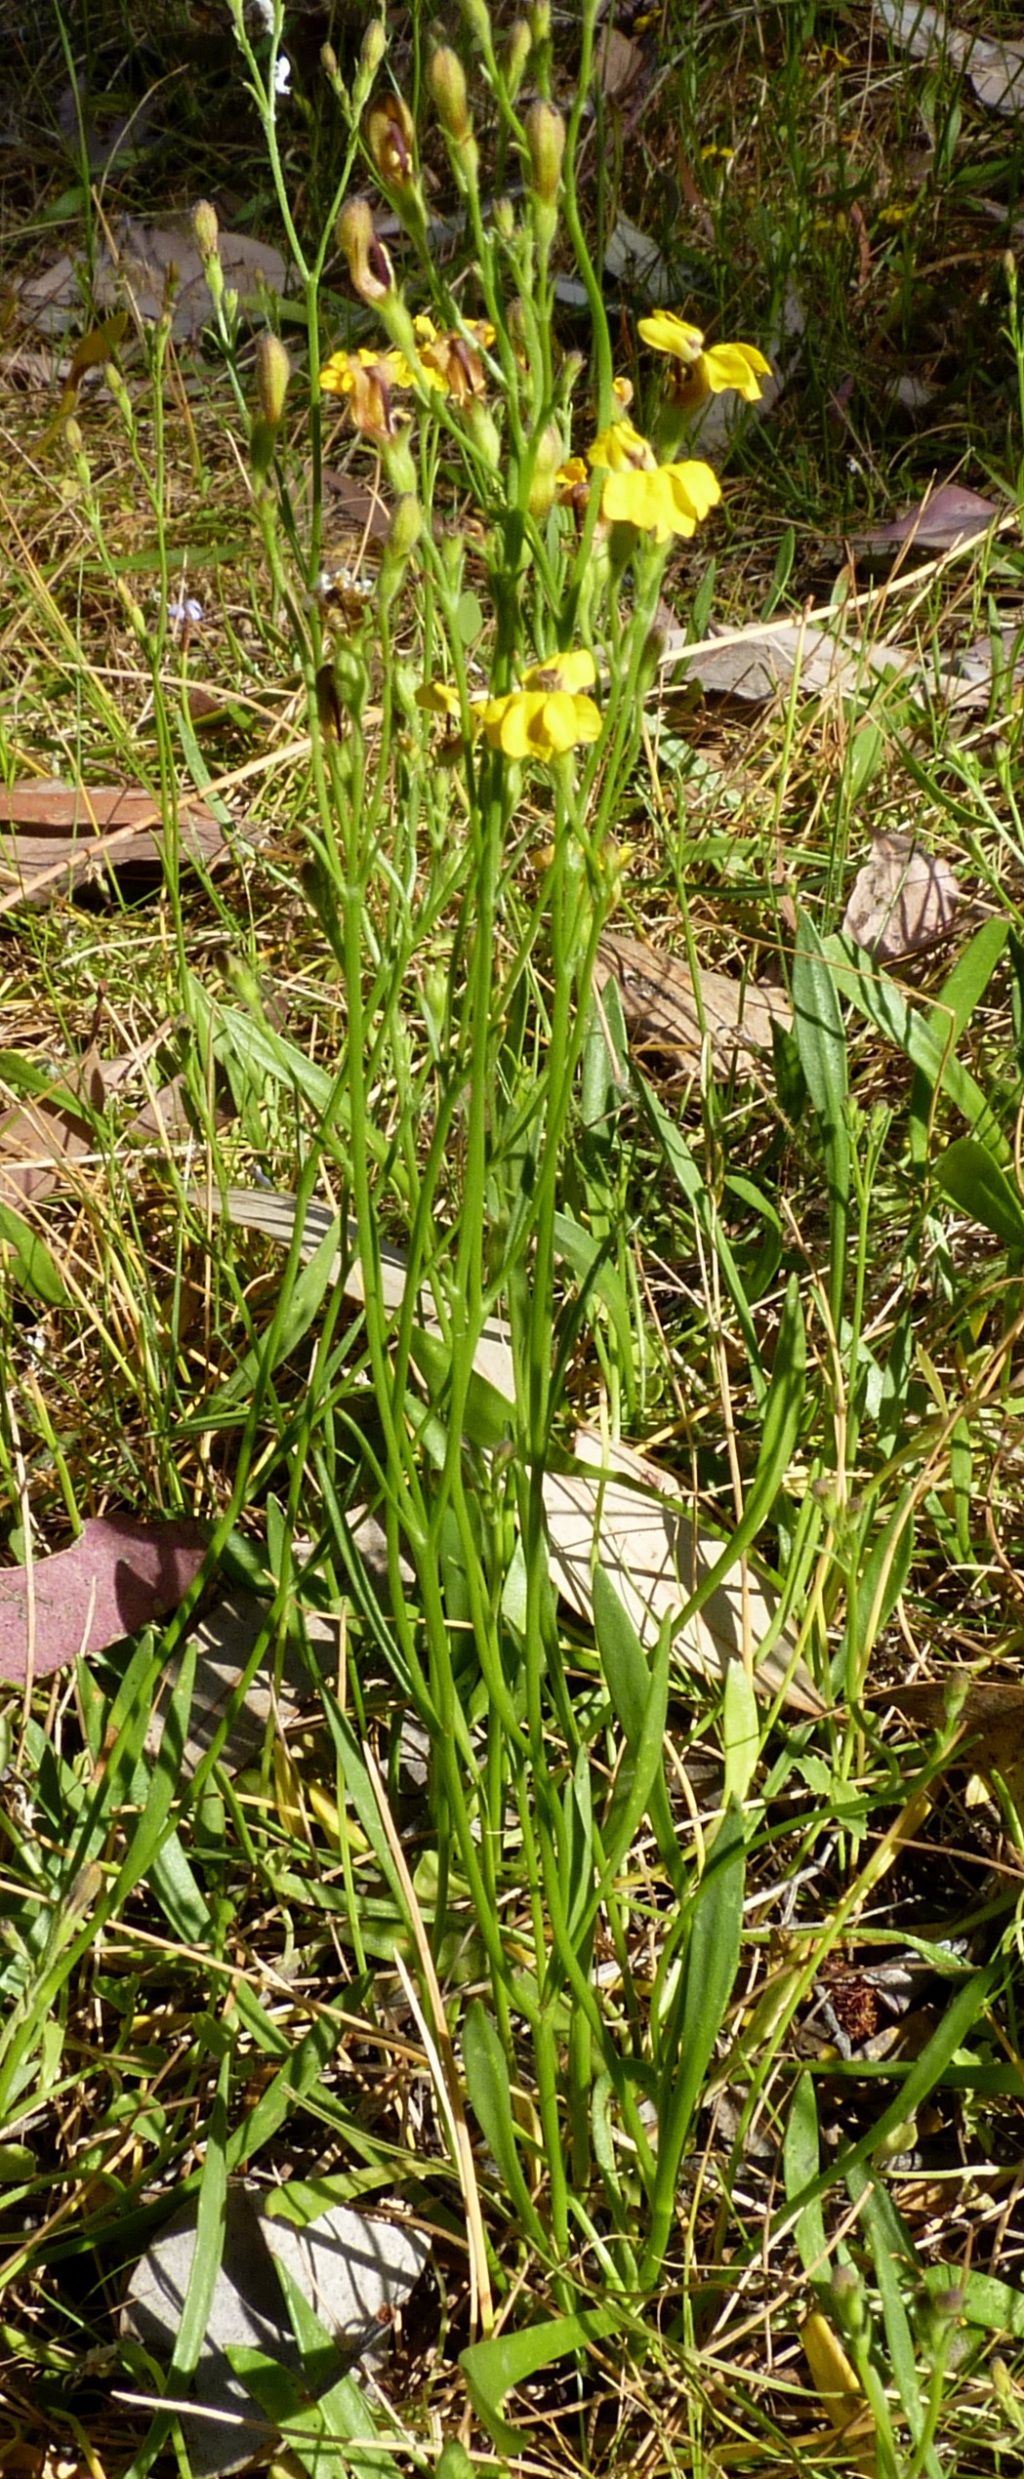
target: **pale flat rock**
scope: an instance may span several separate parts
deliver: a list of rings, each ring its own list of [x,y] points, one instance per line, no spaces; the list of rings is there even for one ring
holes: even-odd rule
[[[228,2186],[223,2252],[203,2342],[182,2423],[195,2479],[218,2479],[258,2455],[267,2460],[279,2444],[278,2430],[260,2412],[226,2355],[230,2347],[255,2347],[277,2362],[298,2370],[299,2358],[275,2261],[283,2266],[347,2361],[378,2357],[390,2348],[390,2325],[429,2260],[429,2241],[404,2223],[373,2218],[338,2204],[299,2227],[266,2208],[285,2192],[238,2181]],[[162,2361],[170,2359],[176,2342],[195,2252],[197,2207],[194,2201],[165,2226],[133,2273],[122,2311],[123,2328]]]

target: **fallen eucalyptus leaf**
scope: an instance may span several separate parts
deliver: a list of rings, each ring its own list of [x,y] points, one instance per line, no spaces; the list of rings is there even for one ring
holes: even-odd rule
[[[983,537],[1006,511],[990,500],[958,484],[948,483],[935,488],[889,523],[847,535],[847,548],[857,557],[882,559],[909,547],[933,555]]]
[[[212,1196],[212,1206],[238,1225],[258,1230],[281,1246],[288,1247],[295,1221],[296,1198],[280,1192],[231,1188]],[[510,1403],[515,1403],[515,1380],[508,1326],[502,1318],[488,1317],[472,1360],[474,1371]],[[379,1251],[382,1302],[390,1312],[400,1309],[405,1296],[407,1260],[401,1251],[381,1241]],[[309,1261],[337,1218],[329,1208],[312,1199],[307,1207],[301,1251],[303,1261]],[[357,1253],[350,1256],[344,1283],[345,1296],[361,1303],[365,1297],[363,1269]],[[443,1329],[428,1288],[423,1286],[417,1311],[425,1333],[441,1337]],[[349,1250],[358,1250],[358,1234],[354,1224],[348,1224]],[[340,1250],[330,1279],[337,1280],[343,1267]],[[192,1190],[194,1203],[206,1205],[205,1191]]]
[[[544,1475],[543,1492],[552,1577],[570,1606],[588,1623],[593,1619],[593,1571],[598,1562],[609,1578],[643,1645],[654,1650],[663,1620],[679,1611],[724,1551],[723,1540],[698,1531],[678,1504],[673,1480],[648,1459],[622,1444],[608,1448],[597,1434],[581,1428],[573,1441],[577,1459],[594,1471]],[[732,1661],[743,1660],[746,1642],[754,1664],[754,1684],[763,1696],[775,1696],[791,1668],[794,1646],[793,1634],[784,1627],[761,1660],[757,1657],[777,1610],[777,1595],[759,1578],[747,1560],[740,1560],[695,1619],[674,1637],[675,1652],[687,1667],[718,1683]],[[818,1715],[825,1709],[804,1663],[796,1662],[784,1698],[795,1710]]]
[[[86,1519],[81,1536],[68,1549],[33,1561],[32,1566],[0,1569],[0,1679],[23,1683],[31,1666],[34,1678],[47,1677],[79,1655],[89,1656],[138,1631],[177,1606],[198,1574],[206,1552],[206,1537],[200,1525],[188,1519],[148,1524],[122,1513]]]
[[[734,696],[749,702],[765,702],[791,687],[795,678],[803,695],[837,694],[846,697],[863,696],[878,676],[919,674],[917,658],[892,641],[850,641],[841,634],[811,623],[769,623],[726,633],[720,646],[710,640],[692,648],[686,647],[685,632],[669,633],[661,662],[662,669],[680,667],[711,696]]]
[[[960,888],[952,870],[944,860],[928,853],[910,837],[886,832],[873,839],[870,859],[859,870],[848,901],[842,925],[843,934],[853,939],[878,962],[888,963],[925,951],[949,936],[960,902]]]
[[[69,787],[56,783],[35,781],[0,790],[0,891],[0,912],[21,902],[44,903],[109,873],[128,886],[138,888],[158,883],[163,871],[165,830],[160,807],[147,793],[122,787]],[[183,859],[198,861],[210,871],[231,859],[220,823],[203,803],[191,797],[180,804],[177,829]]]
[[[876,0],[878,15],[894,39],[914,57],[938,67],[948,61],[968,76],[981,102],[989,108],[1014,116],[1024,111],[1024,48],[1018,43],[994,40],[981,33],[963,32],[952,25],[941,10],[910,0]]]
[[[689,968],[666,952],[618,932],[607,931],[601,937],[595,978],[599,987],[614,976],[621,992],[623,1013],[632,1041],[680,1054],[686,1061],[699,1062],[703,1037],[701,1017]],[[774,1025],[786,1030],[791,1025],[791,1008],[784,992],[762,983],[739,981],[710,968],[701,968],[700,993],[703,1018],[716,1063],[723,1073],[734,1072],[746,1054],[771,1050]]]

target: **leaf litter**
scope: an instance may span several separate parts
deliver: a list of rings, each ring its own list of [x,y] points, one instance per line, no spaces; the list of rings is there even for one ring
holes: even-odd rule
[[[841,928],[878,962],[891,963],[924,952],[947,939],[954,926],[960,903],[960,886],[949,864],[939,856],[931,855],[910,836],[883,832],[873,838],[870,858],[859,870],[848,901]]]

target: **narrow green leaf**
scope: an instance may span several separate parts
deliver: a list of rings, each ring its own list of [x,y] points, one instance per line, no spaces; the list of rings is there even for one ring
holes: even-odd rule
[[[1012,1160],[1010,1149],[994,1118],[989,1097],[955,1055],[956,1025],[946,1017],[925,1016],[921,1009],[911,1005],[905,993],[881,971],[867,969],[863,952],[849,941],[835,935],[826,946],[842,995],[925,1075],[933,1088],[938,1086],[966,1120],[971,1129],[1003,1165]]]
[[[330,1283],[339,1245],[340,1223],[333,1222],[322,1238],[311,1261],[297,1273],[277,1331],[273,1367],[284,1361],[309,1329],[319,1311]],[[266,1340],[256,1344],[244,1357],[231,1376],[202,1407],[202,1422],[209,1427],[248,1410],[258,1380],[264,1381],[270,1373],[266,1366]]]
[[[605,1864],[594,1901],[602,1900],[615,1875],[646,1809],[671,1881],[679,1891],[682,1880],[682,1859],[664,1778],[664,1745],[672,1630],[662,1627],[652,1671],[635,1628],[607,1573],[598,1565],[593,1580],[595,1633],[604,1676],[615,1712],[627,1742],[627,1754],[619,1769],[612,1801],[602,1832]]]
[[[1010,926],[1007,919],[992,918],[981,926],[949,974],[930,1011],[928,1023],[932,1035],[943,1048],[955,1047],[985,992],[1006,945]],[[935,1082],[919,1067],[913,1081],[910,1104],[910,1150],[914,1161],[922,1165],[927,1158],[929,1125]]]
[[[799,2078],[793,2096],[783,2144],[783,2166],[787,2198],[791,2201],[816,2179],[820,2165],[819,2126],[813,2078],[805,2071]],[[827,2275],[827,2244],[821,2200],[816,2196],[799,2211],[795,2229],[796,2242],[804,2272],[820,2280]]]
[[[680,1984],[659,2043],[663,2054],[659,2099],[659,2138],[649,2237],[640,2272],[641,2287],[648,2291],[657,2284],[672,2230],[679,2175],[685,2144],[734,1986],[739,1963],[745,1876],[744,1822],[741,1809],[735,1801],[728,1806],[716,1833],[694,1902]]]
[[[523,2226],[543,2255],[548,2250],[545,2232],[531,2198],[519,2156],[507,2059],[493,2020],[478,1999],[467,2007],[462,2034],[463,2060],[469,2101]]]
[[[830,1231],[830,1309],[835,1333],[840,1331],[847,1267],[847,1238],[851,1177],[851,1156],[848,1116],[848,1075],[845,1031],[834,975],[813,923],[801,912],[792,975],[794,1031],[807,1087],[819,1124],[828,1184]]]

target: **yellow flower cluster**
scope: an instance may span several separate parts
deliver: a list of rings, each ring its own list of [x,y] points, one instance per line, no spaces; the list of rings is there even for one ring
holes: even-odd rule
[[[347,397],[354,426],[363,434],[378,441],[395,437],[399,422],[390,403],[392,389],[413,389],[418,377],[401,351],[383,346],[333,354],[320,370],[321,390]],[[439,331],[426,313],[414,318],[413,327],[423,377],[430,388],[449,396],[459,406],[484,393],[486,384],[481,354],[494,340],[494,328],[487,320],[467,320],[462,331]]]
[[[677,375],[676,391],[691,405],[699,404],[708,394],[734,390],[750,403],[761,399],[761,377],[770,375],[771,365],[758,348],[738,341],[706,348],[702,331],[674,314],[663,311],[638,320],[638,333],[648,345],[674,362]]]

